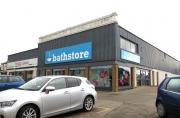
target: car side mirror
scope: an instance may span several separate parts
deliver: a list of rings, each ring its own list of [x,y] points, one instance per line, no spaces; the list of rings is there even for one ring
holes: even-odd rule
[[[45,89],[45,93],[48,94],[49,94],[50,91],[54,91],[55,89],[55,87],[51,86],[47,86]]]

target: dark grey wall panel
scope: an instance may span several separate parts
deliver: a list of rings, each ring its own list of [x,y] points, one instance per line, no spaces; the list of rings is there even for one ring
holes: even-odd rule
[[[42,43],[38,44],[39,52],[38,58],[39,56],[38,62],[39,68],[44,67],[54,66],[63,65],[68,65],[87,62],[93,62],[110,61],[115,60],[116,56],[115,47],[115,33],[117,24],[115,23],[113,24],[112,24],[104,26],[94,29],[71,35],[57,39]],[[89,42],[87,41],[92,41],[92,49],[93,47],[92,56],[92,60],[85,61],[71,62],[57,64],[53,64],[47,65],[44,63],[45,52],[48,50],[69,46],[86,42]]]
[[[92,66],[101,65],[110,65],[116,63],[115,61],[119,61],[124,62],[123,60],[120,60],[120,36],[125,38],[130,41],[136,43],[138,46],[138,51],[141,58],[141,62],[138,66],[145,66],[145,67],[157,69],[167,71],[176,74],[180,74],[180,62],[168,55],[152,45],[141,39],[135,35],[121,27],[116,23],[104,26],[90,30],[75,34],[64,37],[46,42],[38,44],[38,48],[18,53],[11,55],[8,56],[8,62],[24,60],[24,59],[37,58],[38,56],[38,67],[41,68],[45,68],[43,67],[50,68],[63,68],[63,66],[77,66],[87,65],[89,66],[94,65]],[[93,49],[92,54],[92,60],[73,62],[69,62],[57,64],[52,64],[46,65],[44,61],[45,56],[45,52],[48,50],[65,47],[86,42],[90,42],[88,41],[92,41],[93,45],[92,46]]]
[[[38,48],[34,48],[36,49],[29,50],[14,54],[10,55],[8,55],[8,62],[18,61],[28,59],[34,58],[38,58]]]
[[[135,43],[138,44],[138,51],[141,58],[140,66],[141,65],[146,66],[152,68],[167,71],[176,74],[180,74],[180,62],[157,48],[143,40],[136,36],[130,32],[119,26],[119,29],[120,35],[117,39],[118,41],[121,35],[123,37],[130,41]],[[118,49],[121,47],[117,47]],[[121,52],[116,52],[119,53]]]

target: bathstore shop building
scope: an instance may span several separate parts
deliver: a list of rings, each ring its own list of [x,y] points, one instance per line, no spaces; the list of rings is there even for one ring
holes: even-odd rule
[[[37,58],[37,62],[32,66],[30,70],[34,72],[35,70],[37,76],[48,75],[71,75],[87,77],[96,87],[96,89],[117,91],[123,89],[135,88],[141,86],[156,86],[167,76],[174,76],[180,74],[180,62],[154,46],[143,40],[137,36],[123,28],[119,25],[116,19],[117,15],[118,14],[114,13],[85,23],[43,36],[39,38],[38,48],[33,52],[31,50],[25,53],[21,52],[21,56],[26,57],[22,60],[30,60],[29,54],[35,63],[35,58]],[[27,67],[21,67],[18,71],[14,66],[9,73],[13,72],[13,68],[17,73],[24,69],[27,74],[31,72],[28,72],[30,67],[26,66]],[[16,60],[20,57],[15,54]],[[13,66],[14,64],[9,61],[8,62],[13,64],[7,64]],[[11,58],[13,57],[11,54]]]

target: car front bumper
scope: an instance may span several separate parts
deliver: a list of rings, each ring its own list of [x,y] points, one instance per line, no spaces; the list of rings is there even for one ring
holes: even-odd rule
[[[98,100],[98,96],[96,91],[93,91],[94,101],[94,106],[96,104]]]
[[[17,110],[15,108],[11,107],[7,107],[5,108],[0,108],[0,118],[16,118]]]

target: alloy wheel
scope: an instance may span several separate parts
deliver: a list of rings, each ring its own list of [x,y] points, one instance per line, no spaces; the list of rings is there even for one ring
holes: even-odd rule
[[[89,111],[93,108],[93,99],[91,97],[87,97],[85,101],[85,105],[84,103],[85,107],[85,108],[88,112]]]
[[[27,108],[27,110],[26,108],[22,114],[22,118],[37,118],[37,114],[35,109],[31,108]]]
[[[157,108],[157,112],[160,117],[164,117],[165,115],[165,110],[164,106],[160,103],[158,103]]]

